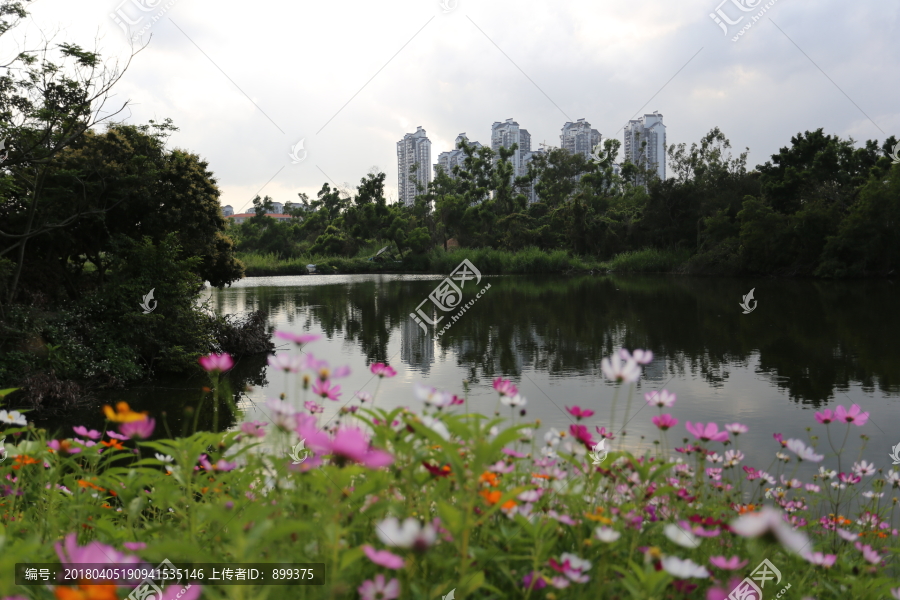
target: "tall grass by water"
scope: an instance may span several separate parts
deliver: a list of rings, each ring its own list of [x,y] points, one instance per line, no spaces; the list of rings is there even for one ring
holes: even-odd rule
[[[674,271],[686,263],[690,257],[690,252],[686,250],[673,251],[648,248],[643,250],[622,252],[603,264],[606,269],[616,272],[652,273],[666,273]]]

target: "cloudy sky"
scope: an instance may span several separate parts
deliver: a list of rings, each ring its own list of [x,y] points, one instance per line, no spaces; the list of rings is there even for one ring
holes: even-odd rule
[[[135,59],[115,91],[114,103],[131,102],[123,117],[130,124],[172,118],[179,129],[169,144],[196,152],[209,162],[222,190],[222,203],[246,209],[257,192],[285,203],[302,191],[314,196],[324,183],[353,186],[373,167],[386,171],[389,197],[397,199],[396,141],[422,125],[432,142],[432,161],[463,131],[473,140],[489,143],[491,123],[513,117],[532,134],[533,150],[541,140],[556,146],[564,122],[584,117],[605,136],[621,139],[626,120],[655,109],[664,115],[669,144],[694,142],[718,125],[738,152],[749,146],[751,167],[764,162],[798,132],[817,129],[862,141],[900,134],[900,3],[871,0],[724,0],[645,0],[641,2],[490,0],[427,0],[288,2],[281,0],[37,0],[31,3],[31,18],[15,32],[19,38],[58,31],[57,39],[98,48],[107,60],[124,62],[130,52],[128,36],[112,14],[150,43]],[[302,139],[305,158],[295,165],[288,153]],[[718,11],[719,20],[742,21],[723,30],[709,15]],[[764,14],[734,42],[732,38],[763,10]],[[9,54],[11,40],[4,40],[0,54]]]

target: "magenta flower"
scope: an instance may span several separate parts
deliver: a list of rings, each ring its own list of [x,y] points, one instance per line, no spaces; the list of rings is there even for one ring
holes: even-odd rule
[[[211,353],[211,354],[199,358],[198,361],[203,368],[208,372],[220,373],[230,370],[235,365],[232,358],[228,353],[218,354]]]
[[[839,473],[839,480],[843,483],[855,484],[861,482],[861,477],[857,475],[849,475],[843,472]]]
[[[710,441],[723,442],[728,440],[728,433],[725,431],[719,432],[718,425],[712,422],[706,424],[700,423],[693,424],[689,421],[686,421],[686,430],[702,441]]]
[[[396,555],[386,550],[380,551],[376,551],[372,546],[367,544],[362,546],[363,551],[370,561],[380,566],[390,569],[400,569],[404,567],[405,563],[402,557]]]
[[[59,452],[62,446],[59,440],[54,439],[48,442],[47,446],[57,452]],[[81,452],[81,448],[78,448],[73,446],[69,446],[63,450],[69,454],[76,454]]]
[[[615,439],[613,434],[611,430],[607,431],[605,427],[599,427],[595,426],[595,429],[599,435],[603,438],[611,439]]]
[[[384,363],[373,363],[370,367],[370,371],[381,378],[387,377],[388,378],[396,376],[396,371],[391,367]]]
[[[518,394],[518,388],[508,379],[503,379],[498,377],[493,382],[493,388],[502,396],[514,396]]]
[[[869,412],[862,413],[860,408],[857,404],[853,404],[848,412],[842,405],[837,406],[835,413],[836,419],[849,423],[853,423],[858,426],[864,425],[867,421],[869,416]]]
[[[747,426],[739,423],[734,423],[732,424],[726,424],[724,427],[725,430],[735,435],[746,433],[749,429]]]
[[[821,424],[827,424],[835,420],[835,416],[831,409],[825,409],[822,413],[816,412],[815,415],[816,420]]]
[[[266,435],[264,428],[268,423],[263,423],[256,420],[255,421],[242,423],[241,430],[245,434],[261,438]]]
[[[577,406],[571,407],[573,408],[566,407],[566,410],[571,414],[576,417],[576,419],[580,421],[583,418],[588,418],[594,415],[594,411],[587,409],[582,409]]]
[[[126,422],[119,425],[119,431],[124,435],[131,439],[146,439],[151,436],[155,428],[155,420],[151,418],[148,418],[137,421]]]
[[[320,405],[314,401],[306,401],[303,406],[312,414],[324,413],[324,407]]]
[[[651,419],[654,424],[661,430],[665,431],[679,423],[680,422],[669,414],[662,414],[664,415],[655,416]]]
[[[542,574],[536,571],[533,571],[523,577],[523,586],[527,589],[541,589],[547,586],[545,578]],[[534,583],[532,588],[532,582]]]
[[[284,339],[293,342],[298,346],[302,346],[313,341],[319,340],[322,336],[317,334],[296,334],[285,331],[276,331],[275,336],[281,339]]]
[[[357,590],[362,600],[394,600],[400,596],[400,586],[399,582],[395,577],[386,583],[385,578],[383,574],[377,574],[374,580],[366,580],[359,586]]]
[[[125,441],[130,439],[131,438],[127,435],[120,434],[114,431],[110,430],[105,433],[111,438],[116,439],[121,441]]]
[[[658,391],[654,391],[649,393],[645,393],[644,397],[648,405],[660,407],[666,407],[668,408],[673,406],[677,399],[677,395],[666,390]]]
[[[102,435],[101,433],[95,430],[88,430],[83,426],[74,426],[73,429],[76,434],[95,440],[99,439]]]
[[[723,570],[737,570],[741,569],[747,565],[749,561],[744,559],[742,562],[739,556],[733,556],[727,560],[724,556],[712,556],[710,559],[710,563],[716,567]]]
[[[126,542],[122,545],[127,549],[133,551],[137,551],[142,550],[146,548],[146,543],[142,542]]]
[[[100,569],[108,567],[119,568],[130,565],[142,565],[142,559],[121,552],[110,546],[94,541],[90,542],[87,546],[77,546],[77,533],[69,533],[62,543],[56,542],[54,546],[61,562],[65,568],[76,568],[84,564],[96,565],[96,568]]]
[[[376,468],[391,465],[394,461],[393,456],[386,451],[370,448],[370,443],[361,429],[345,427],[338,430],[330,445],[330,451],[337,456],[353,461],[369,468]]]
[[[582,443],[589,447],[593,447],[595,443],[591,435],[588,431],[586,426],[573,424],[570,427],[570,432],[573,437]]]
[[[337,401],[340,394],[340,385],[331,385],[330,381],[317,380],[312,387],[312,391],[323,398],[327,398],[334,401]]]

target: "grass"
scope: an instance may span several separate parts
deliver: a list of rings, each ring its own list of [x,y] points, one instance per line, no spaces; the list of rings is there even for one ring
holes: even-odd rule
[[[676,270],[689,260],[690,252],[686,250],[674,251],[653,249],[649,248],[641,250],[625,252],[619,254],[602,264],[607,270],[615,272],[650,273],[667,273]]]

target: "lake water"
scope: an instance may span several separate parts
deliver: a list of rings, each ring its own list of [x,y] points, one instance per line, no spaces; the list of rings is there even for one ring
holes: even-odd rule
[[[807,426],[822,439],[818,452],[830,455],[823,426],[814,421],[814,410],[857,403],[872,416],[865,426],[851,428],[844,457],[844,470],[861,455],[860,433],[869,436],[863,457],[880,469],[891,467],[890,448],[900,442],[900,324],[896,284],[889,281],[829,282],[670,277],[662,276],[484,277],[475,290],[469,281],[462,292],[466,304],[489,282],[491,287],[440,337],[426,336],[410,315],[442,280],[443,276],[386,275],[314,276],[247,278],[224,290],[207,290],[210,306],[225,314],[241,314],[258,309],[266,310],[275,329],[324,335],[305,349],[334,366],[349,365],[352,374],[338,381],[343,392],[339,402],[325,400],[324,424],[361,389],[374,394],[378,381],[367,369],[372,362],[386,362],[395,368],[398,376],[381,381],[376,407],[421,406],[411,392],[414,381],[463,395],[463,380],[469,381],[469,409],[492,415],[498,398],[491,386],[494,377],[511,378],[528,401],[526,420],[541,419],[538,443],[549,426],[567,430],[575,420],[564,408],[576,405],[596,411],[583,425],[620,429],[626,403],[624,390],[618,401],[616,424],[608,423],[615,386],[601,375],[600,361],[621,347],[651,349],[655,360],[646,366],[633,401],[625,444],[635,450],[659,437],[650,420],[658,409],[644,405],[643,393],[665,388],[679,397],[670,412],[680,423],[667,434],[670,446],[681,445],[685,421],[744,423],[750,430],[739,438],[739,446],[754,466],[768,468],[780,448],[772,433],[808,440]],[[126,399],[134,410],[147,410],[160,421],[163,410],[173,435],[182,433],[182,407],[196,405],[207,379],[201,377],[170,379],[101,394],[101,404]],[[239,395],[248,420],[270,421],[264,401],[296,387],[296,382],[266,365],[266,356],[240,360],[231,377],[236,388],[252,387]],[[54,428],[80,423],[102,429],[104,420],[96,406],[59,417],[38,420],[39,425]],[[739,304],[752,287],[758,305],[746,315]],[[294,352],[293,346],[276,339],[279,351]],[[840,445],[846,427],[841,424],[833,441]],[[209,410],[204,410],[200,424],[210,425]],[[809,474],[809,462],[797,474]]]

